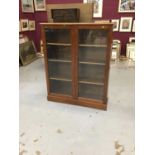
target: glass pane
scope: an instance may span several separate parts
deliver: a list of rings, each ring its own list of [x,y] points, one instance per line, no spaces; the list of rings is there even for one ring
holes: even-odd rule
[[[48,64],[49,72],[50,88],[50,92],[55,93],[62,94],[71,95],[72,89],[72,83],[71,64],[71,57],[70,30],[68,29],[48,29],[48,27],[45,31],[46,35],[47,50]]]
[[[47,44],[48,42],[55,43],[70,43],[70,30],[68,29],[45,29],[46,36],[46,40]]]
[[[79,67],[79,81],[85,81],[92,82],[103,83],[104,70],[102,65],[94,65],[84,64],[80,64]]]
[[[81,97],[94,99],[99,100],[103,100],[104,79],[105,65],[106,58],[107,42],[107,33],[105,30],[93,29],[80,29],[79,32],[79,40],[78,55],[79,61],[78,59],[79,65],[79,71],[78,78],[79,88],[78,96]]]
[[[104,63],[105,63],[106,57],[106,48],[98,47],[79,47],[79,61],[93,62]]]
[[[48,47],[47,45],[47,50],[48,58],[50,59],[54,59],[67,60],[71,60],[71,50],[70,46],[59,46],[53,45],[51,46],[50,44]]]
[[[107,44],[107,32],[104,30],[98,29],[100,30],[96,29],[82,29],[80,30],[79,31],[79,44]]]
[[[88,84],[79,84],[79,96],[81,97],[94,99],[99,100],[103,100],[103,86]]]
[[[71,95],[72,91],[72,86],[71,82],[67,81],[55,80],[50,80],[50,91],[54,93],[64,94],[67,95]]]
[[[55,62],[49,61],[49,74],[50,78],[57,78],[66,79],[70,79],[71,81],[71,63],[61,62]]]

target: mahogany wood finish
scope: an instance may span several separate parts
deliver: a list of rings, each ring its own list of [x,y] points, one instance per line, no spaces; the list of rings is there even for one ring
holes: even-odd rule
[[[47,91],[48,92],[47,99],[51,101],[61,102],[71,104],[89,107],[100,109],[107,110],[107,106],[108,98],[107,99],[108,91],[108,84],[110,64],[111,51],[112,39],[112,23],[107,22],[105,23],[41,23],[43,45],[44,49],[45,71],[46,75]]]

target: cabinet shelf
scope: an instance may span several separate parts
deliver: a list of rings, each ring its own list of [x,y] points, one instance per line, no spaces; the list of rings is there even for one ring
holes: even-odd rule
[[[55,80],[62,81],[71,82],[73,80],[69,79],[63,78],[54,77],[50,77],[51,80]]]
[[[57,59],[48,59],[48,61],[53,62],[59,62],[64,63],[62,62],[67,63],[71,63],[71,61],[69,60]]]
[[[93,62],[81,61],[78,63],[82,64],[95,65],[105,65],[105,63]]]
[[[48,42],[47,45],[62,46],[71,46],[71,44],[69,43],[52,43]]]
[[[84,81],[79,81],[79,83],[83,84],[81,83],[86,84],[90,84],[103,86],[105,84],[97,82]]]
[[[102,47],[106,48],[108,46],[105,44],[79,44],[80,47]]]

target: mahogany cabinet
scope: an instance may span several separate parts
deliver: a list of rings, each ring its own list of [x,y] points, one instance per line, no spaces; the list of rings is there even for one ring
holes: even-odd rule
[[[90,107],[107,110],[107,101],[109,71],[111,53],[112,35],[112,24],[110,23],[101,24],[93,23],[41,23],[43,45],[44,47],[44,55],[46,76],[47,90],[48,93],[47,98],[48,100]]]

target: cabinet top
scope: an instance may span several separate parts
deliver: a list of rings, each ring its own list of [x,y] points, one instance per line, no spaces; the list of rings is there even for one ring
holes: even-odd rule
[[[93,26],[97,25],[95,26],[102,25],[111,25],[112,27],[113,23],[109,22],[104,22],[102,23],[39,23],[42,25],[46,25],[44,26],[51,25],[66,25],[71,26],[72,25],[76,25],[80,26],[81,25],[87,25],[88,26],[95,25]]]

